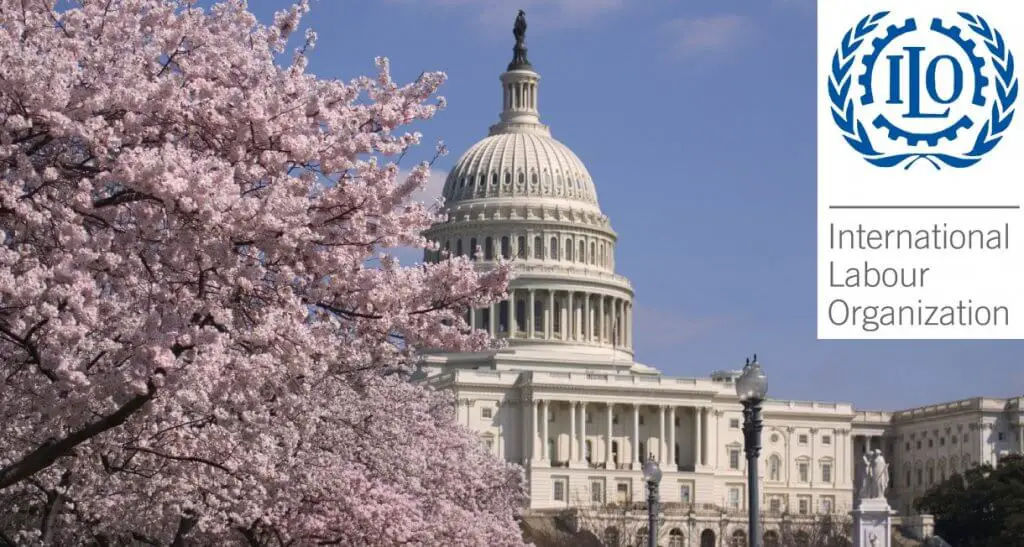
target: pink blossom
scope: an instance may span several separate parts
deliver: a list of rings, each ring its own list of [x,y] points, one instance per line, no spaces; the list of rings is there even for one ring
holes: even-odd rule
[[[505,292],[508,268],[478,274],[464,257],[405,268],[381,249],[430,244],[420,235],[437,217],[409,196],[430,176],[423,164],[400,181],[394,159],[421,140],[402,126],[434,116],[443,73],[427,73],[405,86],[392,81],[386,59],[378,59],[378,75],[341,83],[305,73],[306,52],[316,41],[311,31],[289,66],[274,62],[309,7],[305,2],[277,14],[272,25],[260,25],[239,0],[201,8],[186,0],[87,0],[58,12],[55,0],[0,0],[0,164],[0,373],[0,535],[15,544],[317,544],[509,545],[522,543],[514,518],[523,498],[521,469],[492,458],[473,434],[454,423],[451,397],[408,382],[421,348],[467,351],[487,349],[493,342],[462,319],[468,307],[487,304]]]

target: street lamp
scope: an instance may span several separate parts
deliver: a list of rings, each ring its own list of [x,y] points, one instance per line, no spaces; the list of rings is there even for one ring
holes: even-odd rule
[[[767,378],[757,359],[755,354],[752,361],[748,359],[741,375],[736,381],[736,391],[743,406],[744,422],[743,426],[745,451],[747,458],[748,482],[748,519],[750,535],[750,547],[762,547],[763,541],[760,529],[758,479],[758,462],[761,446],[762,421],[760,416],[761,406],[767,392]]]
[[[648,496],[647,500],[648,510],[648,547],[656,547],[657,529],[658,495],[658,486],[662,477],[662,472],[652,453],[643,465],[642,472],[648,488]]]

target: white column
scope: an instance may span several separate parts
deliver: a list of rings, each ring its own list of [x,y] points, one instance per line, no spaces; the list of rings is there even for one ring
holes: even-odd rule
[[[610,308],[609,312],[610,316],[609,343],[618,346],[617,334],[618,300],[613,298],[610,302]]]
[[[640,438],[639,427],[639,404],[633,404],[633,427],[632,450],[633,456],[632,461],[634,469],[639,469],[643,456],[640,452],[639,442]]]
[[[542,451],[542,455],[541,459],[546,463],[550,463],[549,442],[549,433],[548,429],[549,417],[549,400],[542,400],[542,437],[541,441]]]
[[[550,340],[554,338],[554,292],[550,290],[548,292],[548,302],[546,318],[546,338]]]
[[[815,455],[816,434],[818,430],[814,428],[809,429],[810,455],[811,460],[810,467],[810,487],[814,487],[815,480],[818,470],[818,462]]]
[[[1019,453],[1024,454],[1024,425],[1018,426],[1018,445]]]
[[[666,407],[663,405],[659,405],[659,439],[658,461],[663,466],[667,465],[666,450],[666,427],[665,429]]]
[[[574,341],[577,339],[575,313],[573,297],[573,292],[569,291],[567,294],[567,319],[566,323],[568,335],[567,338]]]
[[[488,309],[489,309],[489,325],[488,325],[490,336],[493,338],[496,334],[496,320],[497,310],[498,306],[495,304],[491,304]]]
[[[613,469],[614,467],[612,460],[612,448],[613,426],[613,422],[612,418],[613,414],[613,405],[610,403],[606,403],[607,419],[607,424],[605,448],[605,464],[606,469]]]
[[[695,467],[698,467],[702,465],[703,454],[702,439],[702,407],[694,407],[694,420],[695,424],[694,443],[694,457]]]
[[[580,402],[580,409],[579,445],[580,455],[580,460],[585,462],[587,454],[586,451],[586,402]]]
[[[583,319],[582,323],[583,331],[583,339],[588,342],[592,341],[592,331],[590,305],[590,293],[584,293],[583,310]]]
[[[506,316],[507,335],[510,338],[514,337],[515,331],[515,290],[510,288],[508,291],[509,295],[507,303]]]
[[[529,402],[524,400],[519,402],[523,413],[522,420],[522,462],[525,466],[532,458],[532,444],[530,440],[530,432],[528,429],[530,425],[530,420],[529,415],[532,409],[532,405],[528,403]]]
[[[535,330],[535,289],[529,289],[527,317],[528,338],[533,339]]]
[[[578,461],[578,453],[576,445],[577,444],[576,421],[576,407],[577,403],[570,403],[570,435],[569,439],[570,449],[570,463],[574,463]]]
[[[633,306],[632,301],[627,304],[626,320],[627,324],[627,346],[631,348],[633,347],[633,314],[632,310]]]
[[[676,415],[674,406],[669,406],[669,437],[668,441],[669,445],[668,455],[669,453],[668,464],[670,469],[677,470],[676,457],[676,429],[675,425]]]
[[[532,409],[532,425],[530,442],[531,452],[530,450],[531,460],[534,460],[538,458],[538,453],[536,444],[536,440],[538,435],[538,409],[539,401],[535,399],[531,405]]]

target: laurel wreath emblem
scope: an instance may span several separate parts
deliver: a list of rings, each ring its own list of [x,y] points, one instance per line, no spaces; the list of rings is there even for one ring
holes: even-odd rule
[[[993,28],[981,16],[960,12],[959,16],[966,21],[969,29],[982,39],[989,53],[996,73],[995,84],[996,95],[989,118],[982,127],[971,149],[964,154],[958,155],[939,153],[911,153],[887,154],[876,149],[862,123],[857,117],[851,90],[853,83],[852,69],[859,49],[863,44],[865,37],[872,33],[890,12],[884,11],[866,16],[845,34],[841,44],[833,56],[828,86],[833,120],[850,146],[864,157],[866,161],[880,167],[891,167],[903,164],[906,170],[923,158],[939,170],[941,164],[956,168],[964,168],[975,164],[1001,141],[1013,118],[1014,106],[1019,90],[1018,81],[1015,74],[1014,57],[1007,47],[1001,33]]]

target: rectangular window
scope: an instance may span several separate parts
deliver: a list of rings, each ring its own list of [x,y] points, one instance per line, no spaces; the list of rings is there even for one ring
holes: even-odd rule
[[[691,486],[688,484],[684,484],[680,486],[680,499],[682,503],[691,503]]]
[[[739,463],[740,461],[740,453],[739,449],[729,449],[729,465],[730,469],[738,470],[740,467]]]
[[[638,420],[639,425],[644,425],[645,422],[644,417],[643,415],[639,415]]]
[[[781,500],[778,498],[771,498],[769,501],[769,512],[776,515],[781,514]]]
[[[798,513],[801,515],[805,515],[809,514],[810,500],[808,497],[801,496],[798,501]]]
[[[830,463],[822,464],[822,481],[826,483],[832,483],[832,466]]]
[[[728,493],[728,499],[729,507],[734,510],[738,510],[742,507],[740,505],[741,493],[739,487],[730,487]]]
[[[489,452],[493,452],[494,441],[493,438],[488,437],[484,439],[484,443],[486,447]]]
[[[629,483],[623,482],[618,482],[616,488],[616,503],[623,504],[630,503],[631,499],[630,492],[630,487]]]
[[[1002,441],[1005,439],[1005,435],[1003,432],[999,432],[998,435],[998,441]]]
[[[821,439],[823,445],[830,445],[831,443],[831,435],[823,435]]]
[[[492,408],[488,407],[485,407],[481,409],[481,417],[485,419],[489,419],[492,418]]]
[[[799,463],[798,468],[799,480],[802,482],[809,482],[809,463]]]
[[[734,419],[730,419],[730,428],[735,429],[739,429],[740,427],[740,422],[738,418],[732,418]]]
[[[591,481],[591,501],[594,503],[604,503],[603,490],[603,485],[602,481]]]
[[[808,435],[804,434],[800,434],[798,437],[798,443],[802,445],[804,445],[808,444]]]
[[[824,514],[832,514],[833,510],[834,503],[832,497],[822,497],[820,501],[820,512]]]
[[[566,499],[565,484],[563,480],[553,480],[553,499],[556,501],[565,501]]]

